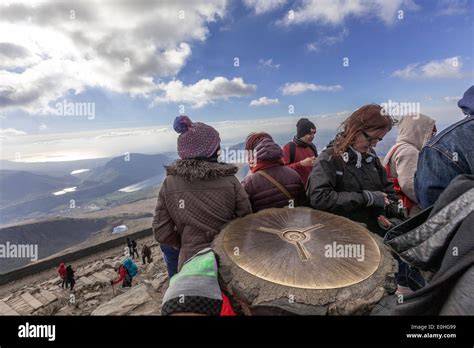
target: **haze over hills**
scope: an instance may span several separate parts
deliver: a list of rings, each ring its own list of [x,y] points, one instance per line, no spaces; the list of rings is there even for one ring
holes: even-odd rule
[[[89,169],[95,168],[103,165],[112,159],[112,157],[103,157],[101,158],[87,159],[83,160],[67,161],[43,162],[26,162],[16,161],[0,160],[0,169],[3,170],[25,171],[37,174],[45,174],[51,176],[63,176],[68,175],[75,170],[86,168]]]
[[[74,175],[52,176],[24,171],[0,170],[0,189],[2,193],[0,200],[0,220],[3,225],[33,218],[42,218],[50,216],[61,216],[97,210],[146,198],[151,194],[156,195],[155,191],[150,191],[150,187],[159,187],[165,173],[164,166],[173,160],[163,154],[149,155],[133,153],[127,156],[122,156],[111,159],[104,164],[91,168],[84,168],[84,161],[74,166],[68,164],[69,170],[90,169]],[[135,189],[119,191],[131,185],[138,185]]]

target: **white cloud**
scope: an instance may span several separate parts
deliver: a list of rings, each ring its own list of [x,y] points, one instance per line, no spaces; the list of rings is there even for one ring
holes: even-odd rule
[[[226,0],[196,1],[154,1],[142,0],[132,1],[119,0],[113,1],[59,2],[50,0],[37,2],[19,1],[0,4],[0,109],[22,109],[30,113],[51,113],[50,103],[72,91],[77,94],[91,87],[97,87],[119,93],[127,93],[133,96],[153,97],[157,87],[155,80],[176,76],[192,55],[192,43],[205,41],[209,34],[208,24],[225,16]]]
[[[462,98],[459,96],[447,96],[443,97],[443,99],[445,102],[451,103],[456,102],[456,103]]]
[[[29,162],[38,161],[73,160],[103,157],[118,156],[128,152],[151,153],[176,152],[176,140],[178,135],[169,124],[156,127],[124,128],[53,134],[30,134],[2,139],[2,145],[0,149],[0,159],[6,159],[13,160],[15,153],[21,153],[21,160]],[[352,111],[343,111],[335,113],[306,115],[277,117],[260,119],[234,120],[211,122],[205,122],[219,130],[223,146],[242,142],[250,132],[265,131],[274,136],[283,135],[289,137],[294,130],[296,122],[299,117],[306,117],[314,121],[319,131],[328,130],[331,134],[335,134],[342,121],[350,115]],[[464,117],[460,109],[453,103],[436,103],[427,105],[423,104],[422,113],[434,118],[439,126],[438,132],[442,130],[441,126],[445,126],[458,121]],[[191,119],[195,122],[202,121],[194,118],[190,115]]]
[[[96,139],[105,138],[114,138],[121,137],[136,136],[136,135],[140,136],[153,135],[151,134],[161,133],[169,131],[170,130],[166,127],[161,127],[163,128],[141,129],[126,130],[114,131],[110,131],[106,133],[102,134],[99,135],[95,137]]]
[[[5,129],[0,129],[0,136],[11,136],[24,135],[28,134],[26,132],[22,131],[12,128],[7,128]]]
[[[348,17],[358,17],[362,18],[369,17],[374,17],[382,21],[386,24],[391,24],[396,20],[399,10],[415,10],[417,7],[412,0],[313,0],[304,0],[300,6],[294,9],[292,15],[288,14],[276,23],[287,26],[295,24],[308,23],[319,23],[336,25],[343,23]]]
[[[345,27],[340,33],[333,35],[325,35],[321,36],[318,40],[311,42],[306,45],[306,47],[308,51],[317,52],[326,47],[332,46],[338,43],[343,41],[348,35],[348,31]]]
[[[343,86],[337,85],[321,85],[310,83],[298,82],[293,83],[286,83],[281,89],[283,95],[295,95],[303,93],[307,91],[322,92],[332,92],[341,90]]]
[[[278,98],[273,99],[265,97],[262,97],[251,101],[249,105],[252,106],[265,106],[269,105],[278,104],[279,102]]]
[[[256,86],[251,84],[246,84],[242,78],[233,78],[231,81],[224,77],[219,76],[211,80],[207,79],[203,79],[191,85],[185,85],[179,80],[175,80],[165,83],[159,83],[157,87],[161,93],[154,100],[154,104],[167,103],[184,103],[191,104],[192,107],[197,108],[202,107],[217,100],[225,100],[231,97],[240,97],[252,95],[256,90]]]
[[[259,63],[262,67],[265,67],[274,69],[278,69],[280,66],[280,64],[273,64],[273,60],[271,59],[265,60],[260,58]]]
[[[408,80],[421,79],[455,79],[464,77],[464,72],[462,71],[463,63],[462,59],[459,57],[452,57],[441,60],[434,60],[424,64],[420,63],[409,64],[409,65],[402,69],[397,70],[392,73],[392,77],[397,77]]]
[[[48,127],[44,124],[42,124],[37,128],[41,131],[43,131],[48,129]]]
[[[21,153],[21,161],[29,162],[48,161],[58,161],[117,156],[132,152],[143,153],[176,152],[176,140],[178,135],[170,125],[161,125],[156,127],[124,128],[53,134],[30,134],[19,137],[13,137],[3,140],[0,149],[0,159],[6,159],[13,160],[16,152]],[[286,116],[261,119],[234,120],[211,122],[205,122],[218,130],[222,140],[222,146],[243,142],[249,133],[257,131],[265,131],[275,136],[286,135],[291,139],[290,135],[294,131],[297,119],[293,116]],[[348,112],[321,115],[301,115],[301,117],[307,117],[315,122],[319,130],[326,129],[335,131],[342,121],[347,116]],[[195,122],[204,121],[195,118],[190,114],[191,120]]]
[[[285,5],[288,1],[289,0],[244,0],[244,5],[245,3],[246,7],[252,10],[258,15],[266,13],[272,11]]]
[[[473,5],[468,3],[472,0],[470,0],[439,0],[438,4],[437,5],[438,11],[437,15],[439,16],[443,16],[460,15],[464,14],[469,10],[469,6]]]

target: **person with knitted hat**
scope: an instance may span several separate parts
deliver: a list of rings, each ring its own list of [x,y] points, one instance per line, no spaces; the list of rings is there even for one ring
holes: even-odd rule
[[[177,271],[179,271],[184,262],[201,250],[209,246],[214,238],[220,231],[223,225],[238,217],[242,217],[252,212],[251,206],[247,193],[235,176],[238,170],[238,166],[218,162],[218,156],[220,149],[220,137],[218,132],[212,127],[203,123],[193,122],[186,116],[178,116],[174,122],[173,128],[178,134],[177,147],[179,159],[166,168],[167,175],[160,189],[152,225],[154,236],[157,242],[179,251]]]
[[[242,183],[249,196],[252,206],[254,212],[264,209],[273,207],[280,208],[287,206],[294,206],[301,205],[304,201],[305,195],[304,186],[300,176],[294,169],[284,166],[282,159],[282,151],[279,145],[275,143],[270,135],[264,132],[252,133],[246,138],[245,150],[247,150],[249,166],[252,174],[248,175],[243,179]]]
[[[297,123],[297,132],[292,141],[286,144],[283,148],[283,160],[285,165],[297,171],[301,178],[305,186],[306,186],[309,176],[318,156],[318,152],[316,147],[313,143],[316,132],[316,128],[315,124],[306,118],[301,118]]]

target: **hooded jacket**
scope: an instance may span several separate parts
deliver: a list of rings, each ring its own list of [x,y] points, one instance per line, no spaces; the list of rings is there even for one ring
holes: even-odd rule
[[[63,263],[61,263],[58,269],[58,272],[61,278],[64,279],[66,278],[66,271],[65,264]]]
[[[435,125],[435,120],[425,115],[419,115],[419,117],[407,116],[403,116],[398,124],[399,130],[396,143],[389,151],[383,162],[383,165],[389,164],[390,172],[391,177],[397,178],[402,191],[406,196],[416,204],[417,200],[414,187],[414,180],[418,159],[419,153],[425,144],[428,143],[432,136],[433,128]],[[419,206],[415,205],[410,211],[412,215],[420,210]]]
[[[248,194],[254,212],[264,209],[273,207],[278,208],[284,207],[289,205],[289,198],[264,177],[256,172],[249,175],[243,179],[242,184]],[[303,183],[298,173],[294,170],[281,164],[276,163],[275,165],[264,170],[278,182],[287,189],[287,190],[298,203],[303,203],[305,194]],[[256,157],[258,161],[265,161],[280,160],[282,153],[281,148],[270,139],[262,139],[255,147]]]
[[[152,225],[153,232],[156,240],[160,243],[180,248],[178,267],[178,271],[184,262],[201,250],[209,246],[214,238],[220,231],[223,225],[238,217],[242,217],[252,212],[247,193],[234,175],[239,169],[234,165],[191,159],[182,159],[176,161],[170,166],[166,168],[167,175],[160,189]]]
[[[111,284],[114,285],[121,282],[125,279],[127,275],[127,271],[123,265],[120,265],[120,266],[117,272],[118,272],[118,277],[111,281]]]
[[[307,195],[313,208],[343,216],[355,221],[366,224],[368,229],[381,235],[385,233],[378,225],[377,217],[384,214],[384,208],[366,207],[368,201],[362,190],[385,192],[390,200],[397,202],[398,198],[391,182],[387,180],[386,173],[373,149],[364,155],[350,148],[347,152],[348,156],[346,161],[340,156],[334,154],[333,146],[329,145],[326,149],[322,151],[316,162],[310,175],[307,187]]]

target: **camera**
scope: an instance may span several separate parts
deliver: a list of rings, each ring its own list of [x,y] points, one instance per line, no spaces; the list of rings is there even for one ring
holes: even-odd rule
[[[396,218],[401,219],[403,220],[408,218],[408,209],[406,208],[402,205],[397,202],[391,202],[390,204],[385,207],[385,216],[388,218]]]

